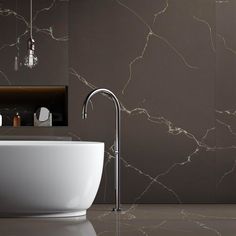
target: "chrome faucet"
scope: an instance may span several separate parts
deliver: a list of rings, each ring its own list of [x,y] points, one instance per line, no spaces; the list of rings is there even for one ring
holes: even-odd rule
[[[90,100],[93,96],[94,95],[98,93],[101,93],[106,95],[112,99],[115,105],[116,111],[116,126],[115,145],[115,193],[115,199],[116,203],[115,204],[115,208],[113,208],[113,211],[121,211],[120,204],[120,110],[121,110],[119,101],[115,95],[110,90],[102,88],[98,89],[96,89],[89,93],[84,102],[82,110],[82,118],[85,119],[87,118],[87,110],[88,104]]]

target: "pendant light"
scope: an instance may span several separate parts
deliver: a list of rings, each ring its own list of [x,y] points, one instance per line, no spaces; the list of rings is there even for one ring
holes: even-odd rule
[[[19,70],[19,55],[20,57],[19,52],[19,42],[18,31],[17,16],[15,19],[15,29],[16,45],[15,43],[16,49],[16,54],[14,60],[14,70],[17,71]],[[18,0],[16,0],[15,12],[18,12]]]
[[[31,69],[32,68],[36,66],[38,62],[38,60],[34,53],[35,51],[35,42],[33,38],[32,29],[33,31],[32,22],[32,0],[30,0],[30,38],[28,39],[27,44],[28,54],[26,55],[24,65],[29,68]]]

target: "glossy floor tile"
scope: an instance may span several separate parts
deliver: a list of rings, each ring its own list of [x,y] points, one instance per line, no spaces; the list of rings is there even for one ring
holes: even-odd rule
[[[57,219],[2,219],[0,221],[0,235],[9,236],[85,236],[91,236],[102,235],[106,236],[110,235],[117,236],[137,236],[141,235],[150,236],[176,236],[180,235],[183,236],[187,235],[194,236],[209,236],[220,235],[230,236],[236,235],[236,205],[207,205],[167,205],[161,204],[159,205],[124,205],[122,213],[116,213],[111,211],[113,205],[95,205],[90,208],[86,217]]]

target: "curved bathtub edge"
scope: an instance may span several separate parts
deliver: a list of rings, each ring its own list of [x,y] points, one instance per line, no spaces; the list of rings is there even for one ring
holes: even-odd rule
[[[83,211],[64,212],[53,213],[45,214],[36,214],[38,213],[31,215],[25,214],[19,215],[21,214],[2,214],[1,213],[0,218],[65,218],[76,217],[80,217],[80,219],[86,219],[86,210],[81,210]]]

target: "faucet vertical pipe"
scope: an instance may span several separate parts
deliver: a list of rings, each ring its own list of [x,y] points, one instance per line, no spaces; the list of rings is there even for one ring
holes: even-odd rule
[[[115,138],[115,150],[114,148],[115,156],[115,208],[112,209],[115,211],[121,211],[120,204],[120,123],[121,117],[120,110],[120,105],[119,101],[115,95],[110,90],[102,88],[98,89],[96,89],[89,93],[84,102],[82,110],[82,118],[85,119],[87,118],[87,111],[88,105],[90,100],[95,94],[100,93],[107,95],[112,99],[115,105],[116,115],[116,120],[115,127],[116,131]]]

